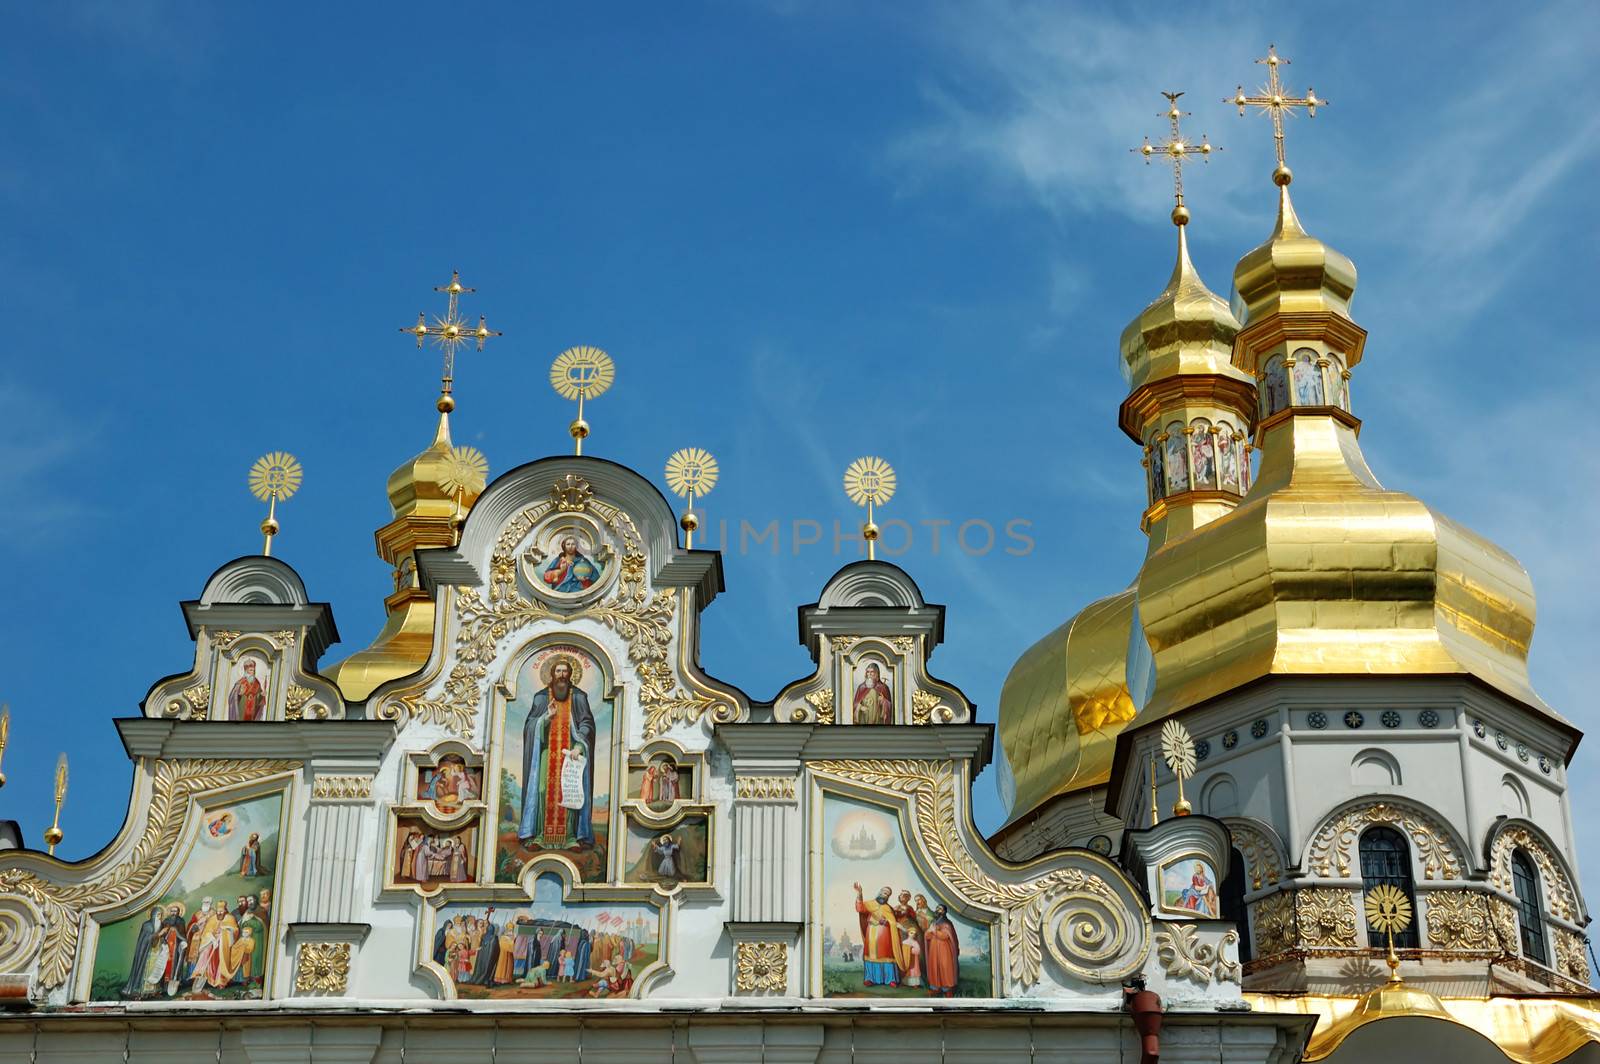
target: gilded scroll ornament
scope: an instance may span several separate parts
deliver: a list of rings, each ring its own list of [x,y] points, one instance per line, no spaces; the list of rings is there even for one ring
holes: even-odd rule
[[[1324,825],[1314,836],[1310,850],[1310,866],[1313,874],[1322,877],[1348,878],[1352,865],[1352,850],[1360,833],[1373,824],[1391,825],[1407,834],[1415,845],[1425,880],[1440,879],[1452,880],[1460,878],[1462,862],[1453,845],[1448,829],[1429,815],[1389,803],[1379,803],[1350,810]]]
[[[181,698],[175,698],[168,702],[166,709],[166,716],[177,716],[184,712],[190,720],[203,720],[208,716],[212,689],[209,684],[198,683],[180,692]]]
[[[939,708],[940,702],[939,696],[929,691],[919,690],[912,693],[912,723],[916,725],[926,725],[932,721],[935,710]],[[940,715],[943,722],[948,722],[954,715],[946,708]]]
[[[1278,846],[1273,839],[1261,828],[1242,818],[1224,818],[1234,844],[1244,861],[1253,891],[1278,883],[1283,878]]]
[[[550,494],[550,505],[559,513],[574,513],[586,511],[593,496],[592,488],[588,482],[581,477],[574,474],[567,474],[564,478],[553,485]]]
[[[735,783],[736,796],[738,800],[760,801],[793,801],[796,793],[796,779],[791,776],[737,776]]]
[[[813,709],[818,724],[835,724],[835,701],[833,688],[823,688],[805,695],[805,700]]]
[[[1495,838],[1490,855],[1490,881],[1495,888],[1509,895],[1514,894],[1511,868],[1513,851],[1523,849],[1537,865],[1551,910],[1557,917],[1574,922],[1577,905],[1572,885],[1543,839],[1522,825],[1514,824],[1502,830]]]
[[[843,654],[848,652],[858,641],[858,637],[852,636],[835,636],[830,639],[830,644],[832,649],[835,654]]]
[[[351,962],[351,944],[347,942],[304,942],[299,945],[297,958],[295,990],[300,993],[323,995],[341,995],[346,993]]]
[[[1255,951],[1258,956],[1270,956],[1287,952],[1297,945],[1295,918],[1294,891],[1280,891],[1264,898],[1254,904],[1253,925],[1255,937]]]
[[[902,654],[910,654],[916,646],[916,637],[910,636],[900,636],[892,639],[892,644],[896,651]]]
[[[1429,945],[1434,948],[1456,950],[1495,950],[1498,944],[1489,912],[1488,896],[1474,891],[1452,890],[1448,891],[1429,891],[1424,894]]]
[[[1300,944],[1307,948],[1356,947],[1355,891],[1331,888],[1300,889],[1293,894],[1297,908],[1297,922]]]
[[[348,775],[317,776],[313,782],[311,796],[313,800],[328,801],[364,800],[371,798],[374,780],[372,776]]]
[[[973,902],[1002,910],[1006,926],[1010,979],[1025,990],[1039,982],[1044,949],[1073,976],[1099,982],[1115,980],[1138,969],[1148,951],[1152,927],[1148,914],[1131,906],[1103,877],[1080,868],[1058,868],[1021,882],[1001,882],[981,868],[958,833],[960,778],[952,762],[907,759],[821,760],[809,762],[813,771],[910,795],[917,834],[924,853],[947,883]]]
[[[1238,941],[1237,931],[1226,931],[1215,946],[1205,943],[1195,925],[1186,922],[1170,925],[1170,929],[1157,931],[1155,937],[1157,956],[1168,976],[1174,978],[1187,978],[1203,986],[1209,986],[1213,981],[1238,980],[1241,966],[1226,958],[1226,947]]]
[[[299,762],[271,760],[180,759],[155,761],[143,833],[125,860],[84,883],[56,883],[23,868],[0,868],[0,897],[14,896],[30,902],[40,913],[45,930],[36,948],[18,940],[29,933],[19,923],[0,915],[0,971],[24,972],[37,947],[39,954],[38,985],[47,991],[63,985],[69,973],[78,944],[80,921],[85,910],[120,905],[144,893],[178,847],[191,798],[204,792],[246,783],[301,767]],[[138,771],[144,771],[146,762],[141,761]]]
[[[1557,927],[1554,931],[1554,939],[1557,971],[1568,978],[1587,985],[1589,981],[1589,968],[1585,953],[1585,941],[1582,935]]]
[[[788,945],[782,942],[739,942],[736,947],[736,986],[739,992],[784,992],[788,985]]]
[[[241,637],[243,633],[235,630],[222,630],[208,629],[210,640],[214,647],[225,650]]]
[[[693,723],[710,711],[714,720],[731,719],[737,708],[726,699],[690,692],[678,685],[669,657],[678,590],[670,587],[652,592],[647,585],[641,540],[630,516],[598,500],[585,497],[585,508],[606,520],[625,544],[616,596],[570,613],[560,613],[541,601],[524,597],[516,588],[513,551],[540,517],[549,512],[553,503],[531,507],[510,522],[502,532],[492,559],[488,602],[476,588],[460,588],[455,597],[456,661],[439,696],[431,699],[419,691],[399,696],[380,705],[378,717],[393,720],[405,715],[443,725],[456,734],[470,739],[497,647],[505,638],[539,621],[589,619],[609,627],[627,642],[629,659],[637,669],[645,738],[656,737],[678,723]],[[553,496],[570,489],[558,484]]]
[[[294,630],[282,630],[271,634],[271,640],[282,650],[287,651],[293,649],[299,634]]]
[[[1504,952],[1513,955],[1520,953],[1520,937],[1517,910],[1511,902],[1503,898],[1491,897],[1490,902],[1494,929],[1499,948]]]
[[[314,693],[313,689],[307,686],[292,683],[287,691],[285,714],[286,719],[293,720],[304,719],[306,704]],[[326,718],[326,712],[316,715],[320,718]]]

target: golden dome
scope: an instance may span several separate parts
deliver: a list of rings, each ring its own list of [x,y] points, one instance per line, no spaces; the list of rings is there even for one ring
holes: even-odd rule
[[[998,727],[1015,789],[1010,806],[1013,819],[1058,794],[1106,783],[1109,776],[1116,736],[1137,711],[1127,686],[1126,667],[1136,594],[1132,587],[1092,603],[1026,651],[1012,668],[1002,687]]]
[[[1186,226],[1178,226],[1178,256],[1166,288],[1124,329],[1120,339],[1121,367],[1125,379],[1134,391],[1147,384],[1181,375],[1212,374],[1234,378],[1253,388],[1253,379],[1234,368],[1231,362],[1232,343],[1241,326],[1224,300],[1206,287],[1191,262],[1186,239]]]
[[[1349,302],[1357,284],[1357,271],[1350,259],[1305,232],[1291,203],[1287,181],[1279,185],[1279,211],[1276,225],[1268,240],[1239,259],[1234,275],[1234,286],[1246,325],[1276,313],[1329,312],[1349,317]]]

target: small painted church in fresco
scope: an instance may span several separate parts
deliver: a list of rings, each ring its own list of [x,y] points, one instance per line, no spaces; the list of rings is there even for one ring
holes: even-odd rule
[[[562,1061],[1137,1061],[1600,1060],[1566,774],[1580,731],[1533,689],[1526,665],[1536,612],[1528,575],[1510,554],[1374,475],[1361,454],[1358,375],[1367,333],[1353,318],[1354,264],[1305,230],[1290,200],[1280,113],[1322,102],[1290,96],[1269,53],[1269,91],[1235,101],[1267,110],[1279,132],[1270,235],[1238,261],[1231,302],[1208,291],[1190,263],[1180,182],[1171,280],[1114,344],[1130,390],[1113,420],[1130,439],[1128,471],[1147,487],[1145,563],[1017,657],[992,723],[931,663],[946,617],[906,571],[870,556],[894,472],[878,458],[852,465],[845,489],[867,508],[866,559],[843,566],[796,611],[813,668],[763,703],[701,669],[700,616],[725,592],[722,556],[694,544],[696,501],[715,486],[715,459],[696,448],[674,453],[664,482],[587,453],[583,406],[613,383],[611,359],[592,347],[562,353],[551,382],[578,406],[573,453],[524,461],[490,479],[481,455],[452,441],[453,353],[499,335],[463,315],[459,277],[444,286],[446,313],[404,330],[446,354],[435,437],[387,481],[393,517],[375,536],[391,575],[385,626],[369,648],[337,654],[333,611],[270,546],[301,471],[281,452],[258,463],[251,485],[269,506],[263,553],[222,563],[181,606],[193,658],[155,663],[137,714],[110,719],[137,768],[125,824],[103,851],[77,863],[22,844],[0,849],[0,1064],[94,1060],[251,1062]],[[1011,812],[992,838],[974,827],[972,780],[994,762]],[[1191,152],[1173,96],[1170,139],[1144,152],[1180,166]],[[139,623],[179,623],[166,604],[132,601]]]

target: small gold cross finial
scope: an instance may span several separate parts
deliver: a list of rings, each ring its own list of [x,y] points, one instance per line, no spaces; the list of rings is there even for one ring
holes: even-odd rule
[[[1285,162],[1283,120],[1286,114],[1292,115],[1295,108],[1304,107],[1308,117],[1314,118],[1317,106],[1327,106],[1329,101],[1317,98],[1309,85],[1305,96],[1297,98],[1287,95],[1280,78],[1279,67],[1289,63],[1288,59],[1277,55],[1273,45],[1269,45],[1268,56],[1255,60],[1268,68],[1268,82],[1253,96],[1247,96],[1240,84],[1234,98],[1223,101],[1237,105],[1240,116],[1244,115],[1246,106],[1259,107],[1271,117],[1278,166],[1273,174],[1275,183],[1285,186],[1292,180],[1292,174]]]
[[[432,325],[428,324],[426,314],[419,312],[416,324],[399,330],[415,337],[417,348],[421,348],[426,338],[432,338],[443,351],[443,364],[441,390],[438,408],[447,414],[455,405],[451,397],[455,352],[461,344],[475,341],[478,350],[482,351],[488,338],[502,336],[501,331],[488,329],[484,315],[475,327],[461,317],[459,311],[459,297],[463,294],[474,293],[475,289],[461,284],[458,271],[453,271],[451,280],[447,285],[435,287],[435,291],[447,294],[447,310],[444,316],[435,318]]]
[[[1189,114],[1179,107],[1178,100],[1184,93],[1162,91],[1162,95],[1169,101],[1169,108],[1159,116],[1168,119],[1171,127],[1170,136],[1165,142],[1154,144],[1146,136],[1141,147],[1132,150],[1141,154],[1147,163],[1158,157],[1171,164],[1174,172],[1175,192],[1175,206],[1171,216],[1175,225],[1185,225],[1189,219],[1189,213],[1184,203],[1182,168],[1188,156],[1198,156],[1207,163],[1211,153],[1220,149],[1213,147],[1204,135],[1198,145],[1186,141],[1181,134],[1180,121]]]

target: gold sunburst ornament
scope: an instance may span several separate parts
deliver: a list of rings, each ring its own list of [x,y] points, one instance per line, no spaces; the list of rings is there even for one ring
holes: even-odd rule
[[[551,365],[550,382],[555,391],[564,398],[578,400],[577,417],[568,428],[575,442],[575,454],[582,455],[582,440],[589,434],[590,428],[583,416],[585,400],[594,398],[605,392],[614,381],[615,371],[613,360],[601,349],[590,346],[576,346],[561,352]]]
[[[250,490],[255,497],[269,503],[269,513],[260,527],[264,537],[263,555],[270,556],[272,540],[280,529],[275,513],[276,502],[293,497],[302,481],[303,473],[301,465],[294,456],[286,452],[278,451],[263,456],[256,461],[249,472],[248,483]]]
[[[480,494],[486,483],[489,463],[483,453],[475,447],[461,445],[452,448],[440,484],[454,496],[455,508],[452,520],[455,527],[456,540],[459,544],[460,529],[464,521],[463,503],[466,494]]]
[[[695,497],[709,493],[717,483],[719,468],[714,456],[704,449],[691,447],[675,451],[669,458],[665,467],[665,477],[670,490],[686,500],[686,507],[680,523],[686,534],[685,549],[692,549],[694,531],[698,528],[698,516],[694,513]]]
[[[1385,935],[1387,939],[1387,949],[1386,962],[1390,969],[1390,984],[1397,984],[1401,982],[1399,971],[1400,960],[1394,946],[1394,934],[1403,932],[1411,925],[1413,917],[1413,904],[1402,890],[1392,884],[1383,884],[1375,887],[1365,895],[1365,913],[1368,927]]]
[[[1161,746],[1163,759],[1176,778],[1178,795],[1172,811],[1174,816],[1187,816],[1193,809],[1184,796],[1184,780],[1192,775],[1196,766],[1196,747],[1191,735],[1181,723],[1175,720],[1168,720],[1163,726],[1161,734]]]
[[[867,519],[862,528],[862,534],[867,543],[869,560],[875,558],[875,544],[882,531],[874,520],[874,506],[886,503],[893,495],[897,484],[894,469],[881,457],[865,456],[857,459],[848,466],[843,478],[844,490],[854,503],[867,508]]]

